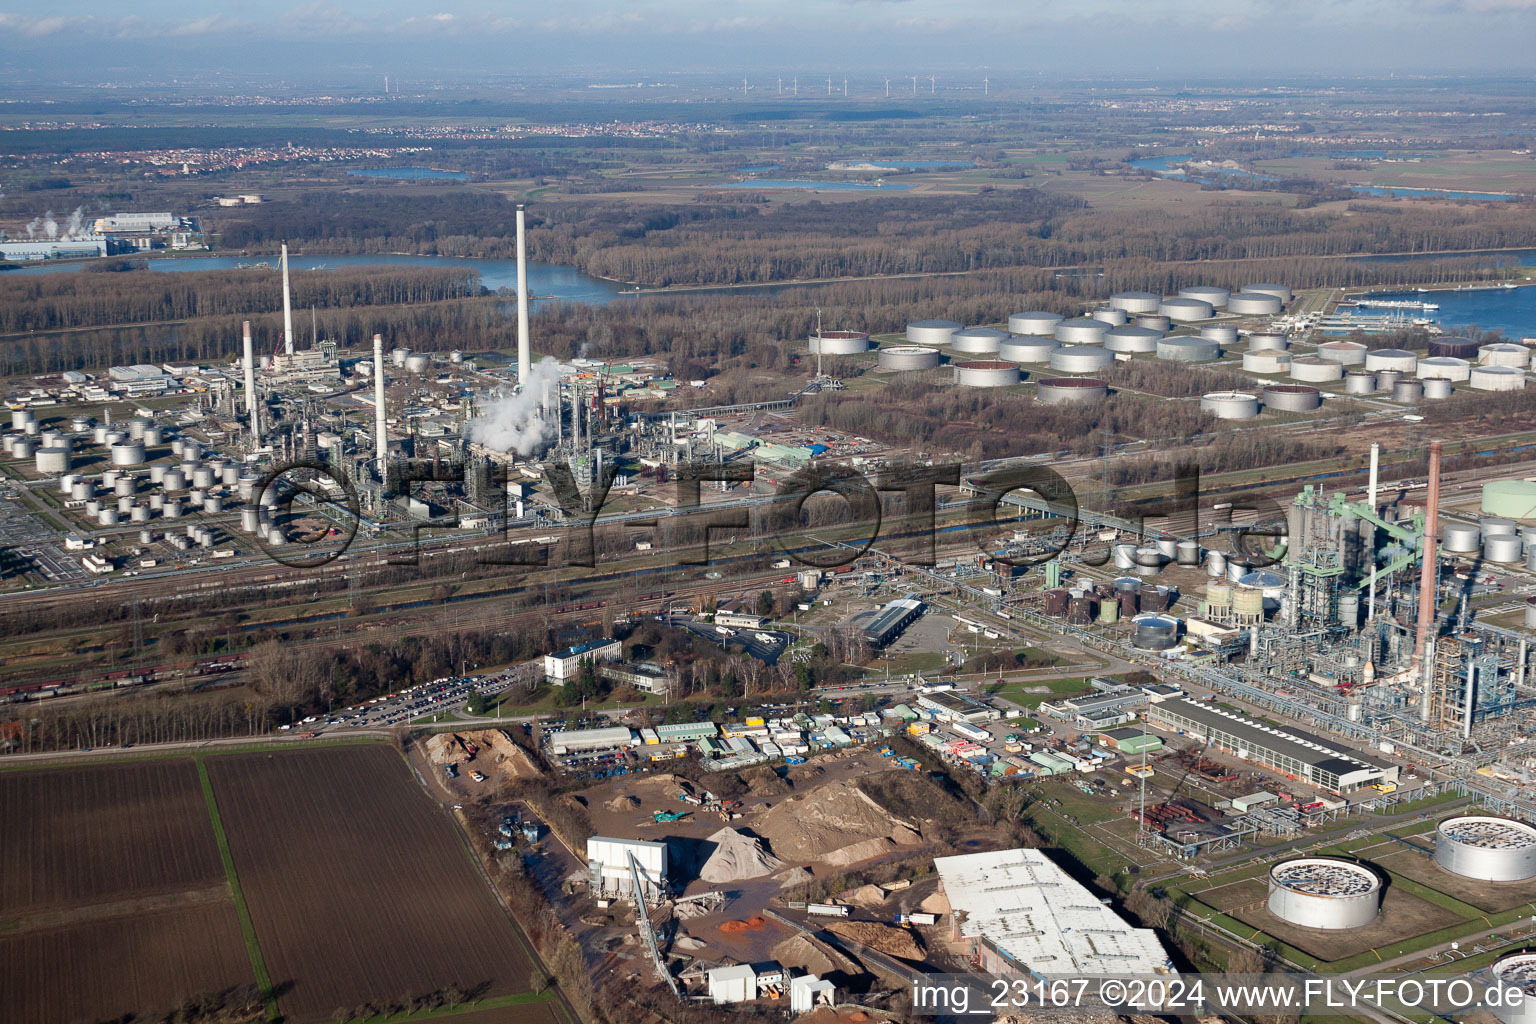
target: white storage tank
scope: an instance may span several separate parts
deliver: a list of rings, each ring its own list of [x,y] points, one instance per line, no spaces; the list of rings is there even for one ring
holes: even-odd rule
[[[993,355],[998,354],[1000,343],[1010,337],[1007,332],[988,327],[971,327],[955,331],[952,336],[951,347],[957,353],[981,355]]]
[[[1357,395],[1373,393],[1376,389],[1376,375],[1359,371],[1353,371],[1344,376],[1345,394]]]
[[[1171,616],[1150,613],[1135,616],[1132,620],[1132,645],[1138,649],[1156,651],[1167,650],[1177,645],[1179,620]]]
[[[149,478],[152,483],[158,485],[163,484],[164,476],[168,468],[165,464],[157,463],[149,466]]]
[[[1276,374],[1288,371],[1293,360],[1289,352],[1266,351],[1250,352],[1243,353],[1242,368],[1245,372],[1265,374]]]
[[[1014,337],[1000,344],[998,354],[1000,358],[1019,363],[1043,364],[1048,362],[1051,355],[1061,347],[1052,337],[1027,337]]]
[[[1482,815],[1463,815],[1446,819],[1437,827],[1434,856],[1435,863],[1449,872],[1471,879],[1490,882],[1509,882],[1522,881],[1536,876],[1536,828],[1523,822],[1501,817]]]
[[[71,473],[67,473],[59,478],[59,488],[61,493],[66,496],[69,496],[74,486],[79,480],[78,474]]]
[[[1450,381],[1465,381],[1470,378],[1471,364],[1466,360],[1453,357],[1429,357],[1418,361],[1416,375],[1421,379],[1442,379]]]
[[[1179,289],[1178,298],[1195,300],[1206,303],[1213,309],[1221,309],[1227,306],[1229,295],[1228,289],[1214,286],[1197,285]]]
[[[1441,530],[1442,549],[1447,553],[1467,554],[1479,552],[1481,533],[1480,529],[1475,525],[1455,522],[1446,522]]]
[[[71,490],[71,499],[77,501],[89,499],[94,494],[94,487],[89,481],[81,480],[73,484]]]
[[[1019,383],[1020,377],[1019,364],[1000,360],[977,360],[953,364],[954,382],[960,385],[974,387],[1005,387]]]
[[[1488,391],[1510,391],[1524,389],[1526,382],[1524,371],[1514,367],[1499,365],[1485,365],[1472,368],[1469,374],[1468,384],[1473,390]]]
[[[113,527],[119,524],[120,515],[116,508],[104,508],[99,509],[97,513],[98,523],[104,527]]]
[[[888,370],[927,370],[939,367],[941,360],[941,355],[937,349],[914,346],[881,347],[877,356],[878,368]]]
[[[194,487],[205,490],[215,486],[215,477],[212,468],[207,466],[199,466],[192,471],[192,482]]]
[[[1101,308],[1090,311],[1088,316],[1093,319],[1099,320],[1111,326],[1120,326],[1128,323],[1129,318],[1125,311],[1113,308]]]
[[[164,473],[161,480],[161,487],[167,491],[183,490],[186,486],[186,479],[179,469],[167,469]]]
[[[870,346],[869,336],[866,332],[850,331],[823,331],[819,334],[814,334],[809,337],[809,349],[813,354],[832,355],[851,355],[867,352]]]
[[[13,430],[20,431],[25,431],[28,425],[35,421],[35,413],[29,409],[12,407],[11,412],[11,425]]]
[[[68,471],[71,467],[71,451],[65,447],[44,447],[36,450],[35,457],[35,468],[38,473],[47,476],[59,475]]]
[[[1254,394],[1241,392],[1212,392],[1201,396],[1200,409],[1221,419],[1247,419],[1256,417],[1259,412],[1259,400]]]
[[[252,505],[241,506],[240,514],[241,531],[248,533],[256,533],[260,527],[259,509]]]
[[[397,347],[392,349],[391,354],[391,360],[394,366],[398,368],[403,368],[410,353],[410,349],[403,347]]]
[[[1287,336],[1283,333],[1264,331],[1249,333],[1248,340],[1249,351],[1284,351],[1288,349],[1289,343]]]
[[[1417,355],[1411,351],[1400,349],[1381,349],[1367,352],[1365,358],[1365,370],[1372,371],[1394,370],[1403,373],[1412,373],[1417,369],[1418,359]]]
[[[1402,371],[1394,370],[1380,370],[1377,375],[1378,390],[1391,394],[1402,377]]]
[[[1090,317],[1084,317],[1071,320],[1065,320],[1056,325],[1054,336],[1057,341],[1065,345],[1097,345],[1102,343],[1110,325]]]
[[[1286,285],[1268,282],[1246,284],[1240,290],[1244,293],[1265,294],[1274,296],[1284,303],[1290,302],[1293,296],[1292,289]]]
[[[1271,316],[1280,313],[1283,305],[1280,299],[1272,295],[1249,292],[1240,292],[1229,297],[1226,306],[1228,312],[1236,315],[1257,316]]]
[[[1011,334],[1022,336],[1053,336],[1056,325],[1064,319],[1062,315],[1044,311],[1027,311],[1010,315],[1007,328]]]
[[[135,504],[131,497],[118,497],[116,507],[120,515],[126,515],[130,513]]]
[[[1426,400],[1443,400],[1451,397],[1454,389],[1452,382],[1448,380],[1439,378],[1431,378],[1423,381],[1423,395]]]
[[[1494,988],[1498,991],[1497,1005],[1488,1006],[1488,1011],[1503,1024],[1536,1024],[1536,953],[1523,951],[1508,954],[1495,961],[1490,968]]]
[[[1213,307],[1207,302],[1197,299],[1185,297],[1171,297],[1163,300],[1159,305],[1158,313],[1175,321],[1190,322],[1208,319],[1214,315]]]
[[[150,517],[150,510],[147,506],[135,504],[132,508],[130,514],[130,521],[135,524],[148,522]]]
[[[143,440],[144,444],[148,447],[158,446],[162,443],[163,435],[163,429],[157,425],[151,425],[145,429]]]
[[[1264,405],[1268,409],[1291,412],[1306,412],[1318,409],[1322,402],[1321,393],[1317,388],[1298,384],[1271,384],[1264,387],[1262,395]]]
[[[1219,358],[1221,353],[1219,345],[1210,339],[1193,337],[1179,336],[1165,338],[1157,342],[1156,358],[1175,361],[1196,362],[1210,361]]]
[[[165,503],[165,498],[163,494],[157,492],[149,495],[148,499],[148,505],[151,510],[156,511],[163,511]]]
[[[1164,333],[1168,332],[1172,327],[1171,319],[1164,315],[1154,313],[1138,315],[1135,319],[1134,324],[1139,327],[1155,330]]]
[[[1375,872],[1355,862],[1333,857],[1298,857],[1275,865],[1270,871],[1268,909],[1275,916],[1293,925],[1324,930],[1342,930],[1367,926],[1377,919],[1382,893],[1381,881]]]
[[[110,459],[112,466],[125,467],[142,465],[145,461],[145,449],[142,441],[124,441],[110,446]]]
[[[125,475],[117,479],[113,486],[113,493],[118,496],[131,496],[135,494],[137,489],[137,481],[131,476]]]
[[[932,319],[907,323],[905,331],[907,341],[915,345],[941,347],[949,345],[954,333],[963,328],[963,324],[951,320]]]
[[[1234,345],[1238,339],[1238,331],[1235,325],[1228,324],[1213,323],[1200,326],[1200,337],[1212,340],[1224,347]]]
[[[1105,381],[1090,377],[1081,378],[1047,378],[1038,381],[1036,395],[1038,401],[1047,405],[1070,404],[1090,404],[1104,400],[1108,395],[1108,387]]]
[[[216,514],[221,512],[223,508],[222,500],[217,496],[207,496],[203,499],[202,506],[203,511],[208,514]]]
[[[1523,553],[1523,545],[1518,535],[1485,535],[1483,538],[1482,555],[1485,561],[1501,564],[1515,564],[1521,562]]]
[[[418,374],[427,372],[429,365],[428,357],[424,354],[413,353],[406,358],[405,368],[409,373]]]
[[[1495,535],[1518,535],[1518,525],[1512,520],[1500,517],[1490,516],[1482,516],[1479,520],[1479,529],[1484,536]]]
[[[1049,362],[1050,370],[1061,373],[1098,373],[1114,363],[1114,353],[1102,347],[1094,345],[1077,345],[1062,348],[1051,355]]]
[[[1155,353],[1158,341],[1164,337],[1163,332],[1136,326],[1120,326],[1111,329],[1104,335],[1103,344],[1108,351],[1116,353],[1133,354]]]
[[[1134,314],[1156,313],[1162,297],[1155,293],[1143,291],[1124,291],[1112,294],[1108,301],[1110,307]]]
[[[1484,365],[1491,365],[1515,367],[1523,370],[1529,368],[1531,363],[1531,350],[1524,345],[1511,343],[1493,343],[1481,347],[1479,351],[1479,362]]]
[[[1347,366],[1354,366],[1366,363],[1368,350],[1364,344],[1347,341],[1328,341],[1317,345],[1317,356]]]
[[[1394,386],[1392,398],[1397,403],[1415,403],[1421,400],[1423,396],[1423,384],[1418,381],[1400,381]]]
[[[1343,364],[1315,355],[1293,356],[1290,371],[1292,379],[1309,383],[1317,383],[1338,380],[1342,378],[1344,371]]]

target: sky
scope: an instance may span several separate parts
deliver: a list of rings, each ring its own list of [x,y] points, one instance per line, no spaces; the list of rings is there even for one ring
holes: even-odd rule
[[[1010,76],[1074,73],[1095,77],[1243,73],[1531,74],[1536,66],[1536,0],[860,0],[568,0],[494,3],[476,0],[254,2],[250,0],[136,0],[58,0],[45,4],[0,0],[0,69],[40,76],[89,72],[116,78],[245,69],[317,82],[393,72],[398,81],[540,74],[602,75],[623,70],[652,75],[711,72],[905,75],[973,71]]]

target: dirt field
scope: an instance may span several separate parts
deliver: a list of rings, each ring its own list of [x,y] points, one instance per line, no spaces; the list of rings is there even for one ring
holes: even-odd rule
[[[1375,862],[1395,873],[1446,894],[1488,913],[1498,913],[1536,901],[1536,879],[1510,883],[1491,883],[1464,878],[1442,869],[1428,857],[1405,850],[1401,852],[1374,858]]]
[[[1253,926],[1322,961],[1330,962],[1346,958],[1371,949],[1377,949],[1386,957],[1400,943],[1417,936],[1455,923],[1455,915],[1446,909],[1403,891],[1389,887],[1383,905],[1382,911],[1371,925],[1359,929],[1332,931],[1297,927],[1281,921],[1270,913],[1265,905],[1234,913],[1233,917]]]
[[[383,746],[355,746],[212,758],[208,764],[240,880],[281,1006],[290,1019],[302,1022],[325,1020],[338,1008],[456,988],[480,996],[510,995],[527,989],[530,964],[510,921],[475,868],[449,821],[421,791],[397,752]]]

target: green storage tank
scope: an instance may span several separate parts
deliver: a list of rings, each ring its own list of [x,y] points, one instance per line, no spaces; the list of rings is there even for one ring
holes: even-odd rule
[[[1536,519],[1536,481],[1519,480],[1492,481],[1483,485],[1481,508],[1483,514],[1519,520]]]

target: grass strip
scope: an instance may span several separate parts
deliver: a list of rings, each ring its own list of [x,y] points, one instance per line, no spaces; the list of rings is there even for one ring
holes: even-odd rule
[[[507,1007],[542,1003],[556,998],[552,988],[541,992],[528,992],[494,997],[428,1009],[391,1014],[380,1014],[364,1018],[349,1018],[334,1024],[374,1024],[378,1022],[410,1022],[448,1017]]]

